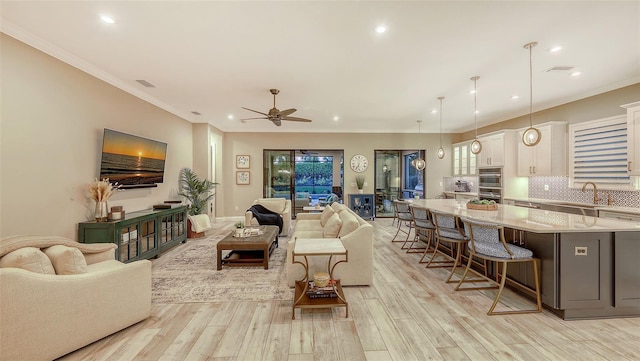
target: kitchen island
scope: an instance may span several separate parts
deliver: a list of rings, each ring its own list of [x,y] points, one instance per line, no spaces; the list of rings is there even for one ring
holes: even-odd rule
[[[466,209],[466,202],[446,199],[416,199],[408,201],[416,205],[470,219],[504,225],[506,240],[532,250],[541,263],[540,269],[542,300],[545,307],[564,319],[578,319],[640,316],[640,223],[616,219],[602,218],[498,204],[498,210],[490,211]],[[533,275],[529,265],[523,265],[508,271],[509,280],[533,288]]]

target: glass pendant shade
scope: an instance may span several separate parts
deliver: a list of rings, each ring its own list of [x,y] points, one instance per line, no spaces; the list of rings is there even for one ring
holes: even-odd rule
[[[420,171],[424,170],[426,166],[426,162],[423,160],[419,158],[415,160],[415,165],[414,165],[416,169]]]
[[[475,139],[471,144],[471,152],[476,155],[480,153],[482,149],[482,146],[479,140],[477,139]]]
[[[440,130],[439,129],[440,146],[438,150],[437,151],[437,155],[438,159],[443,159],[445,155],[445,151],[442,147],[442,102],[444,98],[444,97],[440,96],[442,97],[438,97],[438,99],[440,103],[439,120],[439,124]]]
[[[477,138],[477,128],[478,130],[477,123],[477,90],[476,83],[479,78],[479,76],[475,76],[470,79],[474,82],[474,111],[475,131],[476,135],[474,140],[471,144],[470,149],[472,153],[476,155],[480,153],[482,149],[482,146],[480,142]]]
[[[539,129],[533,127],[529,127],[523,134],[522,138],[523,142],[526,146],[533,146],[537,145],[540,141],[542,136],[541,137],[541,133]]]
[[[532,48],[537,45],[537,42],[531,42],[524,45],[524,49],[525,48],[529,50],[529,62],[530,94],[530,100],[529,121],[530,125],[528,129],[523,133],[522,139],[525,146],[535,146],[541,141],[542,135],[539,129],[533,127],[532,122]]]

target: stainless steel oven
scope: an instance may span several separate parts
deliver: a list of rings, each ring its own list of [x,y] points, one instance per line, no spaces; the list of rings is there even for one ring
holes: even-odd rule
[[[497,203],[503,203],[503,171],[502,167],[480,167],[478,170],[478,193],[479,199],[493,200]]]

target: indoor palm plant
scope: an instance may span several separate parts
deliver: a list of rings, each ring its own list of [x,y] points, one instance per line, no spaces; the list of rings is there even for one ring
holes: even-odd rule
[[[183,168],[180,174],[180,190],[177,194],[184,197],[191,203],[188,210],[189,215],[197,215],[202,213],[205,211],[207,203],[215,196],[210,191],[218,184],[205,179],[201,179],[189,168]]]

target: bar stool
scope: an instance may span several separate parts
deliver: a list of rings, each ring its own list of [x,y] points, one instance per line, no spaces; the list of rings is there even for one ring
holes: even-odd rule
[[[433,239],[433,234],[435,230],[435,225],[431,222],[431,217],[427,208],[422,207],[411,204],[410,208],[413,219],[415,235],[413,240],[410,244],[407,253],[417,253],[420,251],[424,251],[422,258],[419,261],[419,263],[425,263],[423,260],[427,254],[431,244],[431,240]],[[426,241],[426,247],[413,247],[419,240]]]
[[[397,217],[397,231],[395,235],[392,240],[392,242],[403,242],[403,248],[409,238],[410,233],[413,228],[413,217],[410,210],[408,202],[395,199],[393,202],[394,207]],[[406,234],[405,240],[400,240],[396,241],[397,236],[401,232]],[[405,231],[403,227],[407,229]]]
[[[462,265],[460,263],[463,246],[469,241],[460,225],[456,216],[431,209],[430,212],[432,216],[432,220],[435,227],[435,234],[436,244],[431,258],[425,268],[434,268],[452,266],[451,271],[446,280],[447,283],[458,282],[457,280],[451,280],[457,267]],[[450,257],[441,252],[439,248],[441,242],[448,242],[451,246],[452,256]],[[438,253],[446,259],[436,261]],[[454,257],[453,255],[453,249],[456,249]]]
[[[495,299],[487,314],[491,315],[537,313],[542,312],[539,278],[539,259],[535,258],[531,250],[505,242],[504,229],[502,226],[490,223],[475,221],[464,218],[462,219],[466,233],[470,239],[468,243],[469,255],[469,259],[462,277],[455,288],[456,291],[463,290],[498,289]],[[508,264],[517,262],[532,262],[534,273],[535,291],[523,285],[524,289],[535,294],[537,306],[537,308],[530,310],[523,310],[503,311],[495,312],[494,310],[499,301],[505,285]],[[502,264],[502,274],[500,275],[500,266],[495,267],[496,276],[501,280],[498,282],[486,277],[486,281],[493,284],[492,286],[476,287],[469,287],[461,288],[461,285],[466,282],[475,282],[466,279],[473,257],[495,262],[496,265]]]

